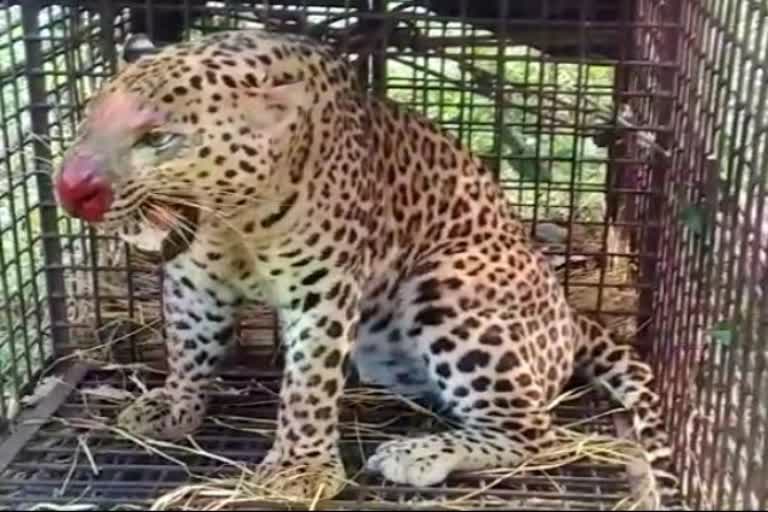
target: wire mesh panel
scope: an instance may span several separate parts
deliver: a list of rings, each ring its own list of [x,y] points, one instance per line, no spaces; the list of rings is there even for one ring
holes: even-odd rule
[[[0,420],[14,418],[40,370],[83,358],[101,365],[147,363],[162,370],[165,356],[161,337],[160,276],[156,260],[133,252],[111,233],[96,232],[61,214],[53,202],[48,175],[71,140],[87,98],[114,72],[119,43],[131,32],[146,32],[161,45],[224,29],[255,27],[309,34],[339,48],[353,61],[363,88],[420,111],[455,134],[494,170],[513,204],[556,269],[574,307],[598,315],[621,338],[648,350],[658,369],[677,449],[676,458],[689,494],[705,507],[752,508],[768,506],[765,459],[768,454],[766,400],[766,248],[763,205],[766,184],[765,126],[766,6],[762,1],[712,0],[468,1],[315,0],[270,2],[179,0],[24,2],[4,3],[0,19],[0,161],[3,165],[0,194]],[[146,497],[150,480],[181,481],[167,465],[153,466],[106,439],[104,464],[112,487]],[[249,304],[239,328],[237,361],[248,367],[273,364],[263,349],[276,345],[275,317],[267,307]],[[35,494],[21,484],[51,438],[59,434],[58,453],[69,453],[79,437],[51,429],[35,437],[0,484],[18,496]],[[72,468],[71,491],[87,484],[88,463],[45,459],[45,473],[35,477],[44,495]],[[578,490],[568,506],[576,508],[601,486],[574,473],[562,481]],[[129,459],[130,471],[150,473],[121,473],[120,465]],[[27,401],[33,406],[45,393],[44,388]],[[69,403],[61,411],[71,413],[82,405]],[[227,436],[217,429],[211,437],[224,442]]]
[[[768,245],[765,204],[768,163],[766,159],[766,71],[768,67],[768,9],[763,1],[684,1],[680,14],[681,30],[678,41],[681,51],[675,78],[677,85],[674,101],[674,140],[662,204],[663,231],[660,246],[659,291],[656,319],[657,343],[654,356],[663,382],[667,383],[669,417],[677,439],[679,466],[686,469],[686,485],[700,506],[733,509],[756,509],[768,507],[768,486],[766,482],[768,448],[766,402],[768,395],[766,324],[768,320],[766,252]]]
[[[0,278],[2,319],[0,323],[0,423],[18,410],[20,395],[33,380],[42,363],[51,355],[51,340],[45,330],[50,320],[45,302],[46,278],[42,248],[45,242],[42,236],[40,211],[45,198],[41,196],[38,185],[42,179],[35,169],[42,168],[37,159],[44,157],[38,150],[42,142],[34,136],[32,126],[39,121],[35,105],[30,96],[33,86],[39,86],[38,80],[28,72],[28,51],[24,43],[24,21],[21,8],[5,6],[0,13],[0,122],[3,128],[0,143],[0,163],[3,175],[0,188]]]
[[[412,2],[301,2],[297,4],[204,3],[191,1],[178,3],[148,2],[78,2],[47,7],[39,13],[57,28],[44,38],[32,37],[27,44],[41,52],[40,75],[45,84],[62,82],[38,109],[48,117],[38,136],[50,141],[50,148],[39,148],[43,157],[57,159],[63,141],[70,137],[82,103],[113,67],[116,45],[134,25],[167,42],[227,28],[260,27],[311,34],[343,49],[355,63],[363,86],[422,112],[452,131],[495,169],[509,196],[558,269],[568,290],[581,309],[598,313],[622,335],[641,338],[648,318],[653,255],[641,253],[633,233],[651,224],[646,217],[641,226],[638,213],[616,214],[628,198],[652,194],[649,183],[622,183],[613,177],[634,161],[611,157],[613,126],[632,126],[630,94],[618,88],[620,76],[658,65],[650,59],[639,62],[628,61],[631,41],[616,46],[605,42],[613,38],[621,43],[624,34],[639,29],[629,8],[598,2],[580,7],[534,3],[509,6],[500,1],[493,9],[468,2],[435,2],[426,6]],[[63,276],[68,313],[54,324],[59,354],[107,343],[110,356],[125,360],[162,361],[162,351],[155,332],[160,320],[159,283],[154,262],[139,259],[107,233],[94,233],[62,216],[49,236],[62,247],[62,260],[49,270]],[[273,341],[266,331],[274,325],[267,312],[257,308],[243,328],[255,332],[258,343]],[[253,336],[243,335],[243,345],[256,343]],[[60,302],[65,298],[58,290],[50,299]],[[641,296],[646,296],[646,309],[640,307]]]

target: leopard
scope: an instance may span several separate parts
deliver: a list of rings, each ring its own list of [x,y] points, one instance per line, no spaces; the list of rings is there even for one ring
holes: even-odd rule
[[[340,453],[340,402],[351,371],[363,382],[408,397],[427,397],[456,422],[452,428],[384,441],[365,462],[365,468],[391,482],[419,487],[437,486],[456,473],[513,466],[557,444],[550,404],[576,375],[586,378],[631,412],[633,431],[653,472],[670,494],[676,493],[670,444],[652,369],[630,343],[619,343],[601,322],[571,306],[553,269],[537,247],[489,165],[439,123],[391,99],[364,91],[351,63],[339,50],[307,36],[254,28],[226,30],[158,47],[142,34],[131,35],[123,44],[123,66],[90,97],[76,134],[52,176],[56,201],[69,216],[118,234],[128,245],[160,257],[168,374],[163,385],[147,392],[119,413],[117,423],[128,431],[167,440],[180,440],[201,428],[210,404],[208,390],[233,344],[239,311],[247,300],[262,299],[278,314],[283,357],[274,439],[264,458],[254,463],[264,478],[292,468],[306,468],[291,491],[295,496],[313,496],[312,483],[344,480],[346,469]],[[329,484],[326,498],[340,488]]]

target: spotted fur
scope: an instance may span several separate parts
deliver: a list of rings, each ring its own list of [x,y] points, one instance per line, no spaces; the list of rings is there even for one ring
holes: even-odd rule
[[[197,429],[207,409],[205,390],[231,341],[238,304],[258,294],[279,311],[286,352],[276,439],[262,467],[304,464],[343,473],[338,451],[338,411],[347,361],[352,361],[362,379],[409,395],[433,397],[462,423],[456,430],[383,443],[367,465],[395,482],[423,486],[440,483],[452,472],[512,465],[554,443],[548,404],[578,370],[617,396],[634,414],[636,431],[648,450],[648,458],[662,476],[669,457],[656,394],[650,389],[651,372],[630,347],[616,344],[600,324],[575,312],[542,255],[531,247],[523,226],[508,207],[503,191],[479,159],[423,117],[357,91],[349,66],[329,50],[303,38],[257,31],[220,33],[155,51],[128,64],[92,101],[79,137],[66,158],[86,154],[103,161],[116,197],[101,224],[116,229],[135,246],[167,255],[164,295],[170,371],[166,384],[121,413],[120,423],[133,430],[175,440]]]

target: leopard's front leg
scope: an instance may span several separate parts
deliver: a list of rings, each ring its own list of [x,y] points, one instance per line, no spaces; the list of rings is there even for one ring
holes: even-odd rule
[[[300,498],[311,499],[317,496],[325,499],[335,496],[344,485],[345,471],[339,452],[338,410],[345,382],[345,368],[351,344],[357,331],[359,294],[355,282],[339,279],[335,282],[328,276],[323,284],[326,290],[335,290],[339,293],[324,292],[320,289],[306,290],[291,300],[291,306],[281,311],[285,347],[285,366],[280,393],[280,400],[274,444],[260,465],[261,480],[269,483],[270,489],[279,494]]]
[[[167,266],[163,289],[167,356],[170,371],[164,386],[150,391],[120,413],[117,425],[135,434],[169,440],[178,440],[195,431],[203,421],[207,406],[207,396],[206,389],[234,336],[235,310],[240,301],[239,295],[230,287],[221,281],[211,278],[210,274],[192,262],[191,257],[183,255]]]

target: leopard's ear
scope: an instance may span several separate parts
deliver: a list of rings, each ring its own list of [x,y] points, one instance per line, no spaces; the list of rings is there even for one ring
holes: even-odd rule
[[[158,53],[158,49],[147,35],[142,33],[129,35],[124,41],[118,64],[118,68],[122,68],[126,65],[134,62],[144,55]]]
[[[250,105],[245,114],[256,129],[279,130],[283,125],[292,121],[297,117],[299,107],[309,104],[308,103],[306,83],[301,81],[269,86],[256,89],[244,91],[244,96]]]
[[[293,108],[306,104],[307,86],[306,82],[301,80],[292,82],[278,84],[267,87],[261,90],[265,97],[267,103],[274,107]]]

